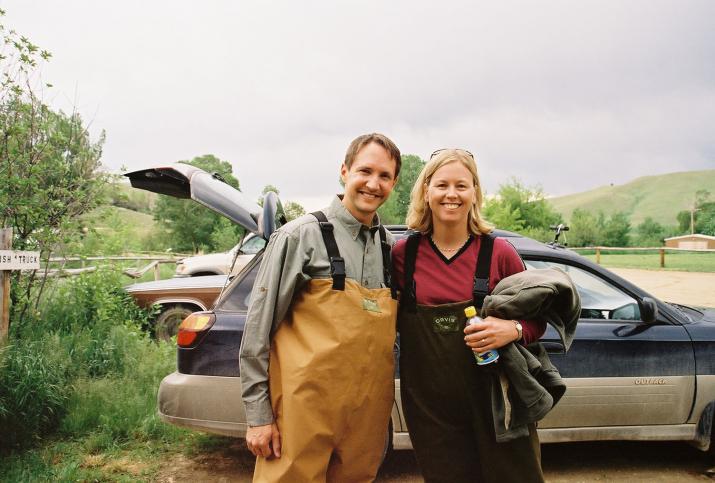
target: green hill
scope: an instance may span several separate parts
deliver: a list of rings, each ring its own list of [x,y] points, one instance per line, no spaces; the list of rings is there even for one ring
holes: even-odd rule
[[[602,210],[606,215],[621,211],[629,215],[632,227],[638,224],[649,216],[664,226],[677,225],[676,217],[678,212],[689,209],[693,202],[696,190],[708,190],[715,199],[715,170],[681,172],[662,175],[641,177],[623,185],[605,186],[579,193],[548,199],[552,206],[568,220],[575,209],[580,208],[595,214]]]
[[[155,229],[155,222],[151,214],[144,213],[117,206],[104,205],[83,216],[83,219],[87,225],[92,227],[99,232],[104,234],[115,232],[118,228],[122,228],[126,227],[131,234],[141,238],[148,236]]]

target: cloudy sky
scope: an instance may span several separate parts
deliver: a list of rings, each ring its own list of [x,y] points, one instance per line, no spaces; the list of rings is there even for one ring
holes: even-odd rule
[[[0,0],[0,7],[8,13],[2,21],[54,55],[43,68],[42,79],[55,85],[43,95],[52,106],[66,110],[78,109],[95,135],[105,129],[107,136],[102,162],[112,170],[141,168],[210,153],[231,162],[244,191],[254,199],[268,182],[279,187],[283,198],[301,201],[307,209],[319,209],[338,188],[338,168],[348,142],[358,134],[378,130],[393,138],[404,153],[427,157],[436,147],[464,147],[476,154],[482,180],[490,193],[512,176],[557,196],[612,183],[621,184],[639,176],[715,167],[715,1],[573,1],[512,2],[438,1],[178,1]]]

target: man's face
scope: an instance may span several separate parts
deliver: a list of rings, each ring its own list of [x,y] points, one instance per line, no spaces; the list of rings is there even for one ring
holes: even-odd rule
[[[391,158],[387,150],[375,143],[370,143],[359,151],[349,170],[344,163],[341,167],[341,178],[345,185],[345,194],[343,200],[343,204],[357,220],[370,227],[376,211],[388,198],[397,180],[395,176],[396,166],[396,161]]]

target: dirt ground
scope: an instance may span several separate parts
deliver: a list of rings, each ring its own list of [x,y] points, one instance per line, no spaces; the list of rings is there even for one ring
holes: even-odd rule
[[[597,442],[552,444],[542,446],[542,463],[546,481],[556,483],[601,482],[614,481],[640,483],[663,482],[681,483],[713,481],[713,476],[709,471],[714,463],[707,455],[684,443],[643,442]],[[157,481],[163,483],[187,483],[202,482],[223,483],[251,481],[254,459],[246,449],[243,440],[228,440],[224,450],[207,453],[191,459],[178,454],[167,462]],[[423,482],[413,451],[395,451],[390,454],[381,468],[377,478],[377,482]]]
[[[684,272],[672,271],[657,271],[619,268],[610,268],[609,270],[640,287],[662,300],[681,304],[708,307],[715,307],[715,273]]]
[[[715,480],[715,462],[707,455],[684,443],[642,442],[596,442],[586,443],[551,444],[542,446],[542,463],[547,481],[562,483],[613,481],[642,482],[702,482]],[[158,479],[161,483],[206,482],[222,483],[251,481],[254,459],[246,449],[244,441],[227,439],[226,447],[220,451],[208,452],[192,459],[179,454],[167,462]],[[715,274],[627,269],[611,269],[617,274],[641,287],[653,295],[663,300],[690,305],[715,307]],[[396,451],[391,453],[381,468],[377,482],[422,482],[413,451]]]

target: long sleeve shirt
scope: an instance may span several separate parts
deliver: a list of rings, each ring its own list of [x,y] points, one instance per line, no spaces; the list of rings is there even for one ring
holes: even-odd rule
[[[272,335],[285,317],[295,296],[310,279],[330,278],[330,263],[317,219],[311,215],[304,215],[274,232],[267,246],[254,284],[246,320],[240,353],[240,368],[243,400],[246,410],[246,419],[249,426],[268,425],[274,420],[268,386],[268,368]],[[378,227],[379,221],[376,215],[373,226],[368,227],[359,222],[342,204],[340,197],[336,196],[328,208],[323,210],[329,222],[333,223],[335,239],[345,263],[346,277],[354,280],[368,288],[384,288],[383,261]],[[388,243],[393,244],[394,238],[387,232]]]

